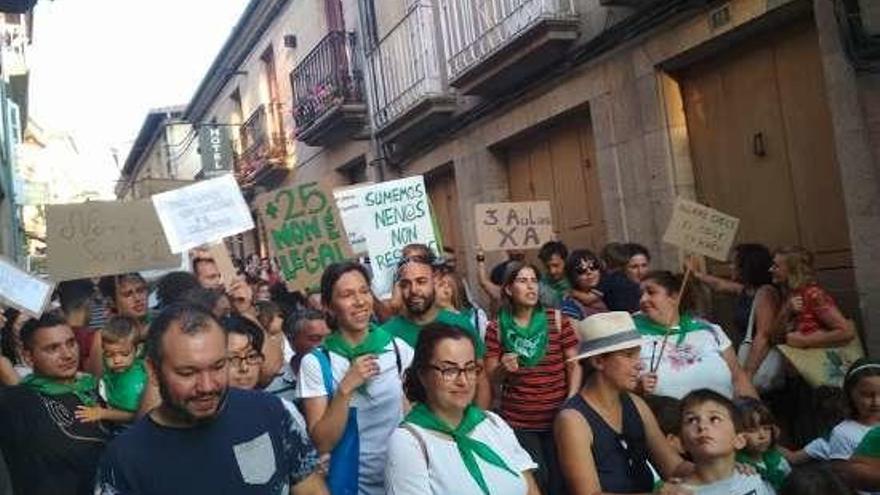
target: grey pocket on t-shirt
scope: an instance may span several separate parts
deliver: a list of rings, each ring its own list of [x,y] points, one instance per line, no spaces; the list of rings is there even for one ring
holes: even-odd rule
[[[257,485],[269,483],[276,470],[276,464],[274,451],[271,439],[268,433],[263,434],[249,441],[235,445],[233,448],[237,463],[243,479],[245,483]]]

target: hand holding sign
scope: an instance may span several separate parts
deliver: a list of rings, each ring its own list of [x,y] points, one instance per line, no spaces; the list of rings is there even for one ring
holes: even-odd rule
[[[553,240],[555,236],[553,230],[552,215],[549,201],[476,204],[475,209],[475,216],[478,242],[487,251],[539,249],[544,243]]]
[[[679,198],[675,202],[671,219],[663,239],[667,243],[677,246],[685,251],[702,255],[721,261],[726,261],[737,232],[739,224],[739,219],[698,203]]]
[[[154,195],[152,200],[172,252],[179,253],[200,245],[220,240],[226,237],[253,229],[253,220],[236,181],[232,175],[225,175],[218,178],[199,182],[189,186]]]
[[[282,276],[291,289],[304,291],[317,285],[325,268],[329,265],[352,257],[352,251],[331,192],[314,181],[282,187],[278,190],[259,196],[256,201],[259,206],[259,213],[266,228],[271,253],[279,260]]]

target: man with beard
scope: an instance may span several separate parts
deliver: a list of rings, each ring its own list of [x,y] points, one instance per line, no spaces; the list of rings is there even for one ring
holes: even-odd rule
[[[60,314],[47,313],[37,320],[30,320],[22,327],[20,335],[23,347],[23,357],[33,365],[33,373],[23,378],[19,386],[0,389],[0,449],[7,465],[15,493],[31,495],[84,495],[92,493],[96,465],[108,438],[108,432],[100,422],[84,422],[75,414],[80,407],[101,405],[97,392],[97,382],[91,375],[78,373],[79,350],[74,333]]]
[[[151,377],[159,386],[162,403],[110,444],[99,466],[95,493],[103,495],[130,493],[162,495],[172,493],[233,493],[317,495],[327,494],[322,475],[317,472],[318,462],[316,450],[296,419],[286,410],[280,399],[258,391],[229,389],[228,382],[227,336],[215,318],[205,310],[183,305],[173,305],[163,311],[151,325],[147,342],[147,363]]]
[[[415,348],[422,328],[435,322],[459,328],[469,334],[474,342],[477,358],[481,362],[486,350],[485,344],[469,318],[461,314],[439,307],[435,303],[435,277],[434,268],[429,259],[418,256],[402,258],[398,266],[397,275],[397,287],[400,292],[403,304],[402,313],[381,325],[383,329]],[[481,407],[487,408],[491,400],[491,389],[487,377],[483,374],[478,378],[476,403]]]

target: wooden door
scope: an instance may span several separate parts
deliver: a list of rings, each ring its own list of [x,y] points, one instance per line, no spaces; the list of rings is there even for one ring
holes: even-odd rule
[[[558,237],[571,249],[581,248],[600,249],[605,241],[605,230],[595,162],[593,137],[588,115],[579,115],[560,122],[546,130],[524,138],[506,150],[510,197],[510,201],[550,200],[552,206],[554,227]]]
[[[461,223],[459,219],[458,208],[458,198],[453,167],[445,167],[439,171],[425,178],[433,214],[440,232],[444,246],[454,249],[459,263],[463,263],[465,259],[460,228]],[[441,257],[444,253],[438,253]]]
[[[790,245],[803,246],[814,253],[820,274],[848,307],[854,299],[851,253],[839,171],[834,152],[833,135],[815,29],[811,21],[791,26],[689,68],[679,75],[687,122],[699,200],[742,219],[737,242],[759,242],[774,248]]]
[[[838,169],[834,153],[830,116],[827,105],[815,29],[805,22],[754,44],[688,69],[680,78],[700,200],[742,219],[739,242],[761,242],[770,246],[801,245],[816,253],[819,268],[851,266],[849,239]]]

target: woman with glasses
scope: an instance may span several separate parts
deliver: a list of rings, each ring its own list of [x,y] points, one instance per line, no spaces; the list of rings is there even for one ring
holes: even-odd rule
[[[572,252],[566,260],[565,269],[566,276],[572,288],[571,293],[562,302],[561,310],[563,314],[574,320],[580,321],[594,314],[609,311],[602,298],[602,293],[597,289],[603,276],[600,262],[597,256],[589,250],[581,249]]]
[[[473,405],[477,380],[482,370],[475,356],[475,348],[471,336],[456,328],[438,323],[427,325],[418,342],[412,365],[406,373],[404,388],[407,397],[414,405],[402,424],[391,435],[385,481],[388,495],[436,495],[445,494],[478,495],[540,495],[532,472],[537,466],[517,440],[511,428],[498,416]]]
[[[565,400],[578,392],[581,379],[581,371],[577,364],[566,360],[575,356],[577,341],[570,320],[555,309],[546,309],[539,304],[539,272],[534,265],[514,261],[509,265],[501,287],[502,305],[496,320],[489,323],[486,335],[486,369],[494,390],[501,389],[499,414],[512,426],[519,441],[540,467],[536,475],[538,484],[545,493],[560,493],[561,488],[552,429],[553,420]]]
[[[310,436],[321,454],[331,453],[328,483],[332,494],[384,494],[384,470],[389,437],[403,418],[404,404],[401,373],[409,366],[413,351],[409,345],[385,331],[371,325],[374,301],[368,273],[363,266],[355,262],[334,263],[326,268],[321,278],[321,297],[332,331],[321,346],[302,358],[298,383],[298,391],[303,403]]]
[[[261,352],[264,340],[264,333],[262,329],[249,319],[239,315],[233,315],[222,318],[221,323],[227,332],[227,347],[229,367],[229,386],[241,389],[256,389],[259,378],[261,366],[264,360],[264,356]]]

